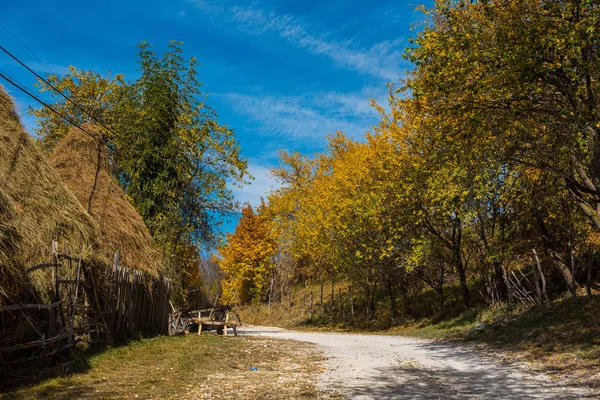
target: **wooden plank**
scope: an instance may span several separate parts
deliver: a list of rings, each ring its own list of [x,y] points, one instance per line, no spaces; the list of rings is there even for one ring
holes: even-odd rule
[[[60,305],[61,301],[60,300],[49,304],[17,304],[6,306],[0,308],[0,312],[27,309],[51,309]]]
[[[227,322],[223,321],[200,320],[197,319],[192,319],[193,322],[199,325],[201,324],[205,325],[224,326],[242,326],[241,322],[231,320]]]

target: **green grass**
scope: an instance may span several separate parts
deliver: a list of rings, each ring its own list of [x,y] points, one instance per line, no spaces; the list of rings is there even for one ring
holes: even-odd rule
[[[399,335],[443,339],[460,339],[465,338],[474,326],[481,321],[481,317],[480,310],[469,310],[456,317],[445,320],[435,323],[428,319],[424,319],[419,321],[391,328],[385,331],[386,333]]]
[[[0,395],[0,399],[48,399],[52,400],[81,399],[125,399],[129,398],[152,399],[162,399],[201,398],[205,395],[217,398],[270,398],[269,393],[274,392],[273,385],[281,379],[287,379],[293,373],[303,378],[298,380],[290,380],[284,389],[278,392],[285,398],[299,398],[314,395],[314,383],[311,379],[317,371],[318,356],[305,344],[290,346],[285,342],[268,339],[244,337],[225,337],[207,334],[200,337],[196,335],[143,339],[80,358],[77,371],[69,375],[39,379],[33,382],[18,382]],[[289,371],[284,367],[290,363],[296,366],[294,371]],[[250,366],[256,366],[260,371],[250,371]]]
[[[45,398],[50,399],[134,397],[147,398],[155,397],[162,398],[176,394],[177,387],[185,386],[190,379],[201,379],[206,377],[206,369],[195,367],[201,359],[204,364],[227,356],[236,342],[218,337],[207,335],[199,338],[192,336],[169,337],[165,336],[134,341],[126,345],[108,349],[102,352],[79,359],[75,374],[65,376],[61,376],[37,382],[33,385],[18,388],[4,395],[4,399],[32,399]]]
[[[600,309],[600,299],[596,297],[591,300],[579,297],[576,302],[571,298],[560,299],[545,307],[539,307],[509,314],[492,320],[482,330],[467,336],[468,340],[493,351],[502,351],[512,358],[516,358],[531,362],[533,368],[548,374],[554,378],[562,380],[569,384],[583,385],[598,388],[600,387]]]

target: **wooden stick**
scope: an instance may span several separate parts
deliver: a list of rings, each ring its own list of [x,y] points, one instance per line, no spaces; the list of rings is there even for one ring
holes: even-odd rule
[[[0,312],[11,311],[15,310],[28,309],[51,309],[57,306],[62,302],[60,300],[49,304],[17,304],[6,306],[0,308]]]
[[[21,309],[20,312],[21,313],[23,317],[30,326],[40,337],[40,338],[44,336],[43,335],[31,320]]]
[[[80,273],[81,262],[81,258],[80,258],[77,266],[76,273],[76,284],[74,297],[72,301],[71,320],[71,335],[69,340],[72,341],[74,337],[74,327],[76,306],[78,297],[78,292]]]
[[[70,343],[57,349],[49,353],[45,353],[40,355],[33,356],[29,358],[21,360],[9,361],[3,362],[4,365],[9,365],[20,364],[22,363],[40,359],[50,357],[68,349],[75,345],[75,343]]]
[[[25,343],[19,344],[9,347],[0,349],[0,353],[12,352],[23,349],[47,344],[59,341],[59,340],[67,338],[71,334],[68,331],[51,338],[38,340]]]
[[[53,268],[58,266],[61,264],[51,263],[44,263],[32,267],[26,270],[25,272],[28,273],[33,272],[33,271],[45,268]]]

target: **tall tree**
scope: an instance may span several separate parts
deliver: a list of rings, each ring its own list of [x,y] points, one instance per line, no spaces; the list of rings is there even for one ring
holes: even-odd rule
[[[123,75],[117,75],[113,78],[104,78],[94,72],[77,70],[73,66],[65,76],[48,76],[49,81],[77,103],[76,105],[53,92],[44,82],[38,82],[42,91],[50,91],[56,100],[52,106],[77,123],[87,122],[91,119],[98,124],[109,147],[114,172],[130,200],[141,214],[157,242],[168,256],[172,266],[172,278],[179,280],[184,274],[190,248],[205,252],[218,243],[218,226],[226,216],[236,211],[237,205],[227,184],[241,184],[247,173],[247,165],[232,130],[218,123],[216,114],[205,102],[207,97],[201,91],[195,58],[184,60],[181,42],[170,42],[163,55],[157,55],[150,44],[141,42],[137,62],[141,76],[135,82],[126,82]],[[68,124],[45,108],[30,111],[40,120],[39,138],[46,149],[50,149],[68,130]]]

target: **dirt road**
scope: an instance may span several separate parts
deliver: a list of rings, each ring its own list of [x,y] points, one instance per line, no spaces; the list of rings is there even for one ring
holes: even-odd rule
[[[583,390],[567,389],[543,376],[529,372],[522,366],[502,364],[482,358],[470,348],[441,342],[396,336],[299,332],[267,327],[245,327],[241,332],[245,334],[309,342],[320,346],[328,358],[323,366],[324,370],[318,382],[319,390],[325,395],[335,393],[352,400],[441,399],[569,399],[598,398],[598,394]]]

